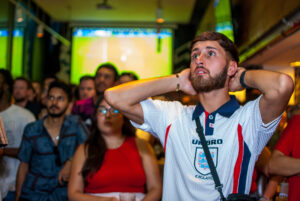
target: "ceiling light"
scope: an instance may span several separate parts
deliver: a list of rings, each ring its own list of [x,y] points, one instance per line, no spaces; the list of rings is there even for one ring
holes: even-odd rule
[[[18,7],[16,11],[16,19],[18,23],[19,23],[23,22],[24,18],[23,19],[23,14],[22,9]]]
[[[38,25],[37,30],[37,36],[38,38],[42,38],[44,34],[43,27],[42,25]]]
[[[291,62],[290,65],[292,67],[300,67],[300,61],[294,61],[296,62]]]
[[[164,20],[162,14],[163,10],[162,12],[162,8],[158,7],[156,10],[156,22],[160,24],[164,22]]]
[[[111,10],[113,7],[106,2],[109,0],[103,0],[103,2],[96,5],[97,9],[102,10]]]

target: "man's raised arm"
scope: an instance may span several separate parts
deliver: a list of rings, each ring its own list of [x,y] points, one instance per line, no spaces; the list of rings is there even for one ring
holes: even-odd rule
[[[158,95],[174,91],[177,89],[179,89],[189,94],[196,94],[189,80],[190,69],[184,69],[181,73],[163,77],[141,80],[131,82],[114,87],[106,90],[104,95],[107,102],[113,107],[119,110],[123,114],[133,121],[139,124],[144,123],[144,120],[142,108],[140,102],[152,96]]]
[[[292,94],[294,87],[293,81],[291,77],[285,74],[277,72],[262,70],[250,70],[245,72],[241,79],[241,76],[245,70],[243,68],[239,68],[239,69],[235,76],[231,79],[230,90],[236,91],[239,90],[237,86],[233,86],[233,83],[240,83],[240,79],[246,86],[253,88],[259,89],[263,95],[260,101],[260,111],[263,122],[267,123],[273,120],[281,114],[282,114],[285,109]]]

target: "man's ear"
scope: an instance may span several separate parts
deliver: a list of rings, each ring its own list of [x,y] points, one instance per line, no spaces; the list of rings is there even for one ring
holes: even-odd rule
[[[229,77],[230,75],[230,77],[234,75],[237,71],[238,70],[238,66],[236,61],[230,60],[229,63],[228,68],[228,72],[227,73]]]

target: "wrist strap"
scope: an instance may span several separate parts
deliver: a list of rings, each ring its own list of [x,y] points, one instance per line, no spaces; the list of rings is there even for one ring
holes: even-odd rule
[[[247,71],[245,71],[247,70],[243,71],[240,77],[240,82],[241,86],[245,88],[245,89],[249,89],[250,87],[245,84],[244,79],[245,75]]]
[[[203,127],[201,126],[199,117],[198,117],[195,119],[197,128],[196,131],[197,132],[199,137],[201,141],[202,146],[206,157],[207,162],[209,166],[213,179],[215,183],[215,189],[218,190],[219,193],[221,198],[221,201],[226,201],[226,200],[223,194],[222,189],[223,185],[220,182],[216,169],[214,164],[209,150],[207,144],[203,131]]]

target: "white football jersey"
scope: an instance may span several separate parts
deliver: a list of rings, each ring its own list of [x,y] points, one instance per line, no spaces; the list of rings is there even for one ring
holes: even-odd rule
[[[244,106],[240,106],[234,96],[231,96],[231,100],[226,103],[216,111],[210,114],[206,113],[201,104],[194,106],[184,106],[178,102],[171,102],[147,99],[141,103],[144,115],[144,124],[140,125],[132,122],[134,126],[150,133],[159,138],[165,150],[165,159],[163,185],[163,201],[220,201],[220,196],[215,186],[199,137],[196,131],[195,117],[199,117],[204,131],[209,148],[221,182],[223,185],[223,192],[225,196],[231,193],[249,193],[250,189],[253,171],[256,160],[261,151],[275,130],[281,118],[281,116],[267,124],[263,123],[260,115],[259,104],[260,97],[253,101],[249,102]]]

